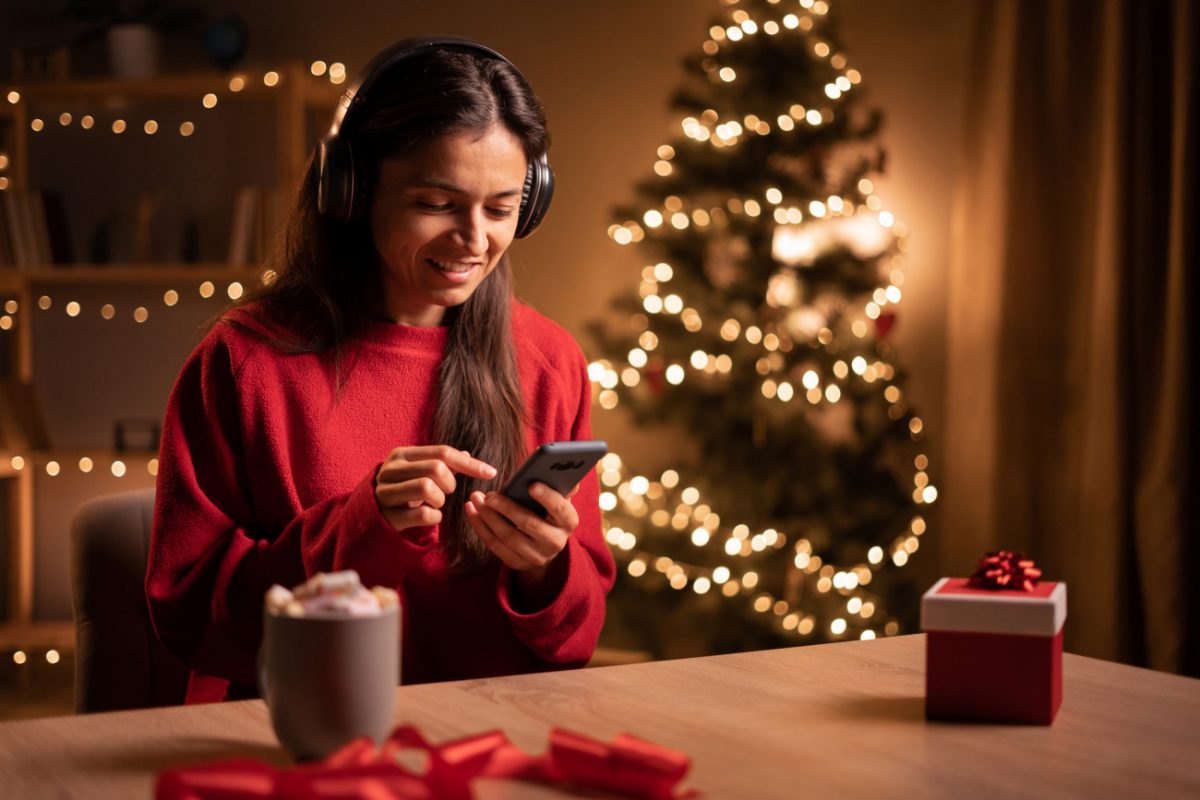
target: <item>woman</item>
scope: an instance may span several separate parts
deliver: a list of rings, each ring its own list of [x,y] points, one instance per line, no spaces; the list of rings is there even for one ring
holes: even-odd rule
[[[193,670],[186,699],[199,702],[253,695],[263,596],[270,584],[297,585],[316,572],[356,568],[365,584],[397,587],[404,606],[403,681],[409,683],[496,675],[582,665],[594,651],[615,569],[601,534],[596,479],[590,475],[571,499],[541,485],[535,496],[549,511],[545,521],[494,491],[542,441],[589,438],[590,389],[584,356],[566,331],[513,299],[507,251],[520,223],[528,232],[531,166],[545,165],[548,136],[540,105],[518,71],[496,53],[464,40],[400,43],[378,57],[307,170],[273,280],[223,315],[184,365],[167,407],[146,587],[154,628],[165,646]],[[343,182],[329,171],[352,161]]]

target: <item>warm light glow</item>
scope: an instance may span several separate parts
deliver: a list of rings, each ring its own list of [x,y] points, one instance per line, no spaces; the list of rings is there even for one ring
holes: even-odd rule
[[[80,304],[76,301],[69,301],[65,307],[65,311],[68,316],[73,317],[78,316],[81,310]]]
[[[140,324],[146,322],[148,318],[148,309],[142,306],[140,306],[134,309],[133,316],[135,322]]]
[[[227,294],[230,299],[235,300],[239,299],[242,295],[244,291],[242,284],[240,282],[234,281],[229,284],[226,291]]]
[[[190,121],[184,121],[180,126],[179,131],[181,136],[187,137],[192,135],[195,130],[195,125]]]
[[[263,82],[266,86],[271,87],[276,86],[279,82],[280,78],[278,73],[274,71],[267,71],[263,77]]]
[[[122,119],[117,119],[112,122],[111,129],[114,134],[122,134],[127,128],[127,123]]]
[[[327,70],[327,63],[321,60],[313,61],[310,67],[310,71],[312,75],[318,77],[324,75]]]
[[[48,476],[54,477],[59,475],[61,471],[61,467],[57,461],[51,460],[46,463],[45,469]]]
[[[149,135],[153,135],[157,132],[159,127],[157,122],[154,120],[147,120],[144,124],[143,128],[145,133]]]
[[[199,285],[199,292],[200,296],[205,299],[211,298],[215,292],[215,285],[210,281],[206,280]]]
[[[94,126],[95,119],[90,115],[84,115],[82,118],[81,116],[80,125],[82,129],[89,130]]]
[[[45,654],[46,661],[50,664],[57,664],[60,660],[60,653],[55,649],[49,649]]]
[[[94,464],[93,460],[86,456],[80,458],[79,463],[79,468],[82,473],[90,473],[93,468]]]
[[[15,650],[12,657],[14,663],[21,666],[27,662],[27,656],[25,652],[21,650]]]
[[[208,93],[203,96],[202,101],[203,107],[210,109],[216,107],[218,100],[217,95],[213,93]]]
[[[122,460],[114,460],[111,466],[111,471],[114,476],[119,478],[124,476],[126,472],[126,466]]]
[[[231,78],[228,85],[230,90],[235,93],[243,90],[245,86],[246,82],[243,76],[238,75]]]

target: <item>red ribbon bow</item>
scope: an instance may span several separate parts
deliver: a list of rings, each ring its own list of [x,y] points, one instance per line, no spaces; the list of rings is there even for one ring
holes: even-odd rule
[[[1031,591],[1042,575],[1042,571],[1036,567],[1034,560],[1026,558],[1023,552],[1002,550],[988,553],[979,560],[975,571],[968,579],[968,586],[997,590],[1006,589]]]
[[[369,739],[358,739],[318,763],[281,770],[260,761],[240,759],[168,770],[159,774],[155,794],[156,800],[264,800],[271,798],[325,800],[470,800],[470,781],[481,776],[566,784],[647,800],[669,800],[694,796],[694,790],[677,795],[676,788],[690,768],[690,757],[625,733],[608,744],[558,728],[551,730],[549,752],[535,758],[512,744],[502,731],[493,731],[437,746],[429,744],[415,726],[399,726],[378,750]],[[397,757],[405,751],[423,752],[429,759],[424,773],[403,767]]]

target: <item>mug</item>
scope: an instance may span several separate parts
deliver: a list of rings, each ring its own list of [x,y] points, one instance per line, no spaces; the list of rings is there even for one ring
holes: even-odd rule
[[[398,606],[391,606],[376,616],[312,615],[298,618],[264,612],[264,636],[259,658],[260,689],[268,707],[274,730],[282,746],[298,761],[321,759],[353,740],[367,735],[380,745],[393,726],[396,688],[400,677],[400,615]]]

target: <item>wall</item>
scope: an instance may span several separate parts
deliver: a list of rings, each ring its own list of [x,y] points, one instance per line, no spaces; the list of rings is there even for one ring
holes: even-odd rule
[[[587,3],[535,0],[505,3],[482,0],[430,3],[365,1],[331,4],[314,0],[269,0],[253,3],[197,2],[211,18],[238,8],[253,31],[246,68],[274,66],[288,59],[342,61],[352,73],[389,42],[419,32],[452,32],[485,40],[518,63],[546,104],[554,138],[551,158],[559,181],[554,207],[543,229],[513,250],[521,296],[581,337],[585,321],[606,314],[608,297],[632,290],[641,265],[633,252],[613,245],[605,234],[610,206],[629,197],[633,183],[647,173],[675,121],[665,102],[680,77],[679,58],[697,51],[716,3],[705,0]],[[911,396],[928,424],[935,482],[938,472],[944,380],[945,285],[949,216],[973,6],[949,0],[845,0],[843,35],[850,59],[888,119],[884,137],[890,155],[887,175],[877,182],[885,202],[913,232],[908,277],[894,341],[911,376]],[[191,304],[188,309],[155,317],[150,351],[132,350],[134,342],[106,342],[64,319],[39,319],[39,378],[50,390],[43,398],[59,446],[105,446],[110,440],[111,414],[159,415],[174,375],[211,306]],[[219,251],[227,214],[199,196],[186,170],[214,166],[231,188],[238,179],[225,160],[213,161],[232,144],[226,139],[176,143],[192,165],[173,180],[181,202],[201,205],[205,246]],[[52,4],[18,0],[0,8],[0,54],[14,45],[68,41],[78,27],[61,22]],[[150,186],[163,169],[151,159],[132,151],[115,162],[128,186]],[[618,417],[601,413],[595,430],[628,454],[650,454]],[[60,518],[39,520],[40,557],[51,559],[66,546]],[[196,66],[204,58],[194,43],[177,42],[166,56],[168,67]],[[97,155],[77,151],[69,165],[101,187]],[[71,508],[91,492],[88,483],[62,484],[59,508]],[[93,44],[76,53],[80,70],[103,69],[103,53]],[[117,299],[132,304],[154,301],[148,290],[129,290]],[[58,617],[66,606],[61,596],[41,603]],[[72,365],[70,381],[50,377],[62,365]],[[917,559],[930,574],[937,573],[936,559]]]

